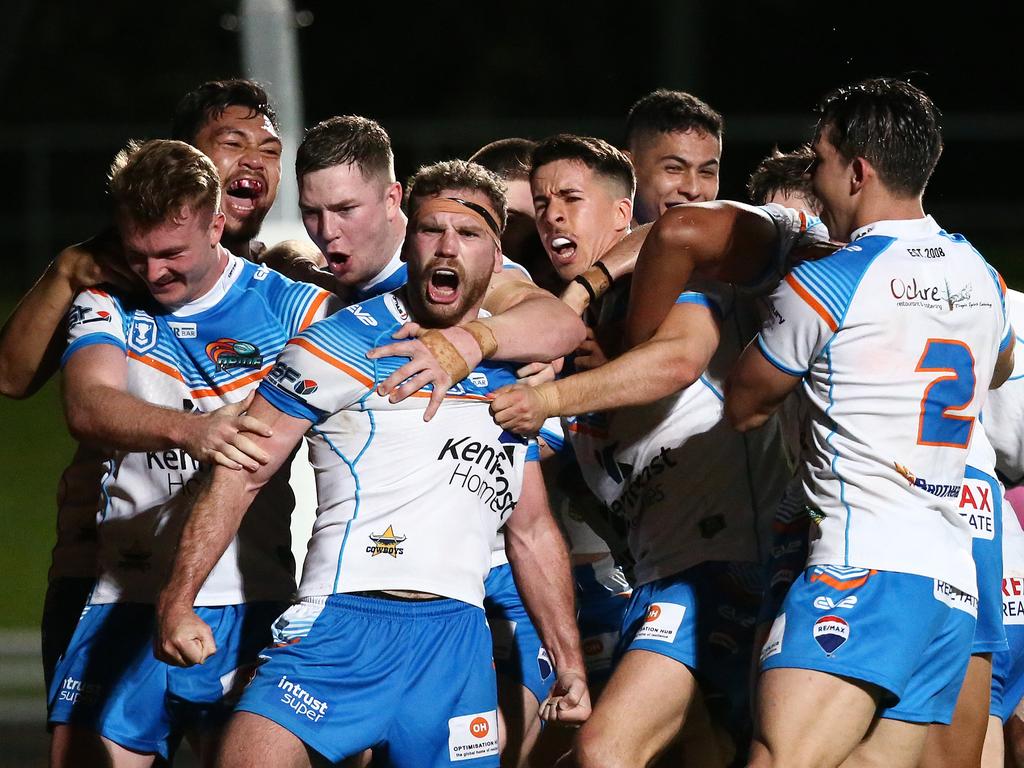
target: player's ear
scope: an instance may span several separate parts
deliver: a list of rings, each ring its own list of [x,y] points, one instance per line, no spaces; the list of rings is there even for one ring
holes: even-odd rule
[[[860,191],[869,177],[876,175],[874,170],[869,161],[862,157],[855,157],[851,163],[850,168],[850,177],[851,191],[856,192]]]
[[[396,181],[389,184],[385,192],[385,197],[386,217],[388,221],[391,221],[397,216],[401,209],[402,195],[403,197],[402,185]]]
[[[622,198],[616,201],[615,226],[615,231],[623,231],[627,229],[632,221],[633,211],[633,201],[629,198]]]
[[[503,252],[499,243],[495,247],[493,273],[497,274],[503,271]]]
[[[211,247],[215,246],[220,242],[223,232],[225,224],[225,215],[220,211],[216,211],[212,217],[209,231],[210,243]]]

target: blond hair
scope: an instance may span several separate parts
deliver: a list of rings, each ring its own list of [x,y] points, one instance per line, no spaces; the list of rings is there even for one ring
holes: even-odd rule
[[[188,207],[195,211],[209,210],[211,215],[220,209],[220,179],[216,168],[210,159],[190,145],[180,141],[166,140],[152,140],[141,143],[133,140],[115,156],[109,171],[109,190],[118,217],[124,217],[137,226],[150,227],[171,220],[176,220],[183,208]]]

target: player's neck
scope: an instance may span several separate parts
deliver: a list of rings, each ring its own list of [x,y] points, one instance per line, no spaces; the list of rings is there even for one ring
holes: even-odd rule
[[[920,219],[925,217],[922,201],[921,197],[898,197],[885,193],[874,197],[858,208],[853,218],[851,231],[855,231],[860,228],[879,221],[887,221]]]

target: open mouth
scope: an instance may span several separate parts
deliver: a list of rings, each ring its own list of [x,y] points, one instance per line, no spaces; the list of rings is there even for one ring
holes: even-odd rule
[[[247,177],[232,180],[226,187],[226,201],[232,209],[239,213],[247,213],[255,210],[257,201],[264,196],[266,187],[265,183],[259,179]]]
[[[559,235],[549,239],[549,248],[559,262],[565,264],[571,263],[576,255],[577,243],[569,237],[563,235]]]
[[[428,285],[428,294],[431,301],[435,303],[448,304],[454,302],[458,295],[459,291],[460,278],[457,272],[448,268],[440,268],[432,271]]]

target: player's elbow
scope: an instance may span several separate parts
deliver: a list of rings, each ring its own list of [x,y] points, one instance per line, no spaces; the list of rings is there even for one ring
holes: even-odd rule
[[[31,380],[9,375],[3,370],[6,366],[0,365],[0,396],[14,400],[24,400],[31,396],[35,391],[31,385]]]
[[[738,432],[743,433],[761,426],[767,421],[769,414],[759,407],[755,399],[749,392],[745,392],[734,384],[731,378],[725,383],[724,402],[724,413],[729,424]]]
[[[569,307],[560,300],[553,298],[549,311],[545,313],[544,324],[546,332],[538,335],[538,339],[545,338],[544,349],[537,349],[541,353],[536,359],[549,362],[568,355],[575,351],[586,338],[586,327],[580,317]]]

